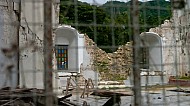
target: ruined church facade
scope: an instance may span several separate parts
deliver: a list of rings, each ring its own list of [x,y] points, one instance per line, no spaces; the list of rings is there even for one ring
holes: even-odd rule
[[[153,32],[158,34],[162,40],[162,62],[161,67],[162,65],[162,71],[166,72],[166,75],[169,76],[189,76],[190,74],[190,53],[189,49],[190,39],[190,27],[189,29],[190,21],[190,8],[189,1],[187,1],[187,2],[184,9],[173,10],[173,16],[170,20],[166,20],[163,24],[155,28],[151,28],[149,31],[149,32]]]

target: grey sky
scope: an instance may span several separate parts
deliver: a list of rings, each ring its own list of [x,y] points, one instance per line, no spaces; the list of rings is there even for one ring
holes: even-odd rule
[[[107,2],[108,1],[112,1],[110,0],[80,0],[78,1],[86,2],[92,4],[92,3],[95,4],[103,4]],[[131,0],[111,0],[114,1],[118,1],[127,2]],[[138,0],[141,1],[145,2],[146,1],[151,1],[149,0]]]
[[[102,4],[106,3],[107,1],[111,1],[111,0],[79,0],[80,1],[86,2],[91,4],[95,2],[95,3]],[[117,1],[127,1],[127,0],[117,0]],[[129,0],[128,0],[129,1]]]

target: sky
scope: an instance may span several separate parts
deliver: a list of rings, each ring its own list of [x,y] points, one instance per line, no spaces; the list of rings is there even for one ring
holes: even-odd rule
[[[112,1],[110,0],[80,0],[78,1],[86,2],[91,4],[95,2],[97,4],[101,4],[99,5],[106,3],[108,1]],[[120,1],[125,2],[130,0],[114,0],[116,1]]]
[[[86,2],[91,4],[97,4],[101,5],[107,2],[108,1],[112,1],[110,0],[80,0],[78,1]],[[114,1],[116,1],[127,2],[131,0],[111,0]],[[149,0],[138,0],[141,1],[146,2],[147,1],[151,1]],[[94,3],[94,2],[95,2],[96,3]]]

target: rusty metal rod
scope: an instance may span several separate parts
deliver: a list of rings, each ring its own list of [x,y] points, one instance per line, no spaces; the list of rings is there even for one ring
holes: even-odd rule
[[[52,53],[53,49],[52,32],[52,0],[44,0],[44,44],[43,42],[44,46],[44,84],[46,99],[45,104],[46,102],[46,106],[53,106],[53,94],[52,73],[53,69],[52,71]]]
[[[133,79],[134,87],[133,85],[134,99],[134,106],[141,106],[141,82],[140,69],[139,64],[140,58],[139,60],[140,42],[139,23],[139,13],[138,4],[138,0],[132,0],[131,5],[131,26],[133,38]]]

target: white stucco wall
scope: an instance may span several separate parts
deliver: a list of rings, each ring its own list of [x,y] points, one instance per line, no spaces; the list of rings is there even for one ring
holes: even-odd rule
[[[189,65],[190,61],[189,54],[190,56],[189,45],[188,47],[190,40],[189,41],[190,36],[189,29],[188,27],[190,23],[190,18],[189,20],[190,14],[189,16],[190,10],[190,2],[189,0],[185,0],[185,8],[180,10],[179,9],[175,10],[173,10],[172,18],[170,20],[166,20],[163,24],[158,27],[150,29],[150,32],[155,32],[161,35],[162,39],[164,39],[163,42],[163,66],[164,64],[163,70],[166,71],[167,75],[170,76],[177,76],[175,75],[181,76],[190,71],[190,67]]]
[[[43,71],[44,65],[43,58],[43,2],[31,1],[33,2],[24,1],[21,3],[22,9],[21,18],[20,39],[19,37],[20,43],[20,47],[23,47],[29,43],[30,43],[35,40],[35,43],[30,46],[26,47],[22,52],[20,52],[20,86],[26,85],[24,86],[28,87],[43,88]],[[58,2],[54,2],[53,7],[53,12],[52,16],[53,20],[53,25],[54,33],[53,35],[54,45],[68,45],[68,60],[69,58],[68,70],[61,70],[57,73],[57,67],[55,55],[54,53],[53,58],[53,64],[54,72],[53,80],[58,84],[59,84],[59,80],[58,76],[63,74],[64,71],[67,72],[80,72],[80,66],[83,62],[84,39],[84,38],[83,34],[79,34],[77,30],[69,26],[58,26],[59,18],[58,19],[59,13],[59,4],[56,3]],[[59,87],[59,85],[54,85],[58,87]],[[58,1],[60,0],[56,0],[54,1]]]
[[[177,70],[176,66],[178,65],[176,65],[177,59],[178,53],[176,49],[180,49],[178,48],[176,48],[176,41],[177,37],[178,36],[174,35],[174,30],[172,28],[172,23],[168,20],[167,20],[161,25],[159,26],[161,27],[152,28],[148,31],[150,32],[154,32],[157,33],[161,37],[162,41],[163,48],[161,49],[163,50],[162,53],[162,57],[163,65],[162,70],[167,73],[166,74],[167,76],[171,76],[176,75],[176,70]]]
[[[185,0],[185,8],[186,10],[190,10],[190,1],[189,0]]]
[[[85,63],[84,62],[84,52],[82,51],[86,50],[85,47],[84,42],[85,44],[84,34],[79,34],[78,43],[78,56],[79,54],[78,58],[79,62],[78,64],[79,70],[79,74],[81,70],[81,64]]]
[[[19,44],[20,48],[25,48],[21,51],[20,52],[20,64],[19,62],[20,70],[20,85],[21,87],[24,86],[28,87],[43,88],[44,85],[43,82],[44,63],[43,58],[44,58],[43,53],[43,29],[44,31],[43,24],[44,17],[43,8],[43,0],[38,1],[38,0],[29,1],[27,0],[21,0],[21,23],[19,40]],[[53,28],[55,28],[58,26],[58,22],[59,18],[58,19],[59,13],[59,3],[57,2],[53,2],[52,7],[53,5],[52,14]]]
[[[18,69],[17,64],[18,66],[17,56],[17,52],[16,50],[13,49],[17,49],[15,48],[16,47],[12,48],[13,45],[17,45],[17,34],[18,28],[16,24],[18,22],[17,18],[18,18],[14,11],[12,10],[14,10],[13,6],[13,2],[12,1],[8,1],[2,0],[0,2],[0,88],[9,86],[14,88],[15,87],[17,86],[18,82]],[[2,49],[11,50],[13,50],[15,51],[12,51],[12,56],[10,57],[6,56],[5,53],[2,52]],[[9,71],[8,68],[9,66],[13,66]]]
[[[55,34],[55,45],[68,45],[68,70],[60,70],[58,71],[67,72],[72,72],[79,73],[80,71],[80,66],[83,62],[83,57],[84,41],[84,36],[83,34],[79,34],[77,30],[69,26],[65,25],[61,26],[60,26],[56,29]],[[56,65],[55,63],[55,67],[56,69]]]
[[[177,26],[179,27],[175,28],[175,33],[176,31],[175,35],[178,36],[179,36],[179,40],[178,44],[179,44],[182,46],[177,50],[180,51],[179,53],[180,57],[179,60],[178,60],[181,65],[179,65],[179,74],[184,74],[182,75],[187,74],[189,77],[190,72],[189,74],[190,70],[190,56],[189,58],[190,54],[189,44],[190,42],[190,31],[189,27],[190,23],[190,11],[189,9],[187,10],[183,10],[185,11],[183,15],[178,18],[174,18],[175,20],[179,20],[179,23],[175,25],[179,25]]]
[[[31,88],[29,87],[43,88],[43,46],[42,48],[43,40],[43,2],[39,2],[35,1],[31,2],[26,1],[22,1],[21,4],[21,24],[19,42],[20,47],[24,47],[27,43],[31,43],[34,39],[35,41],[35,43],[27,47],[22,51],[20,53],[20,64],[19,62],[20,70],[20,87],[25,86]],[[34,47],[35,46],[39,47],[40,50],[35,50]]]
[[[186,72],[188,75],[188,71],[190,71],[190,67],[189,65],[190,61],[189,54],[189,35],[190,35],[188,25],[189,27],[190,21],[189,16],[190,18],[189,12],[190,14],[189,5],[189,0],[188,2],[187,0],[185,9],[177,10],[173,10],[172,26],[173,26],[172,32],[173,33],[167,34],[171,36],[167,38],[170,42],[171,40],[171,45],[174,45],[169,49],[168,50],[173,52],[173,60],[169,60],[173,62],[174,71],[171,72],[173,73],[172,75],[184,76]],[[173,48],[175,49],[172,49]]]
[[[190,15],[186,14],[182,14],[178,12],[180,10],[174,10],[173,13],[173,17],[171,20],[167,20],[159,27],[150,29],[150,32],[154,32],[159,34],[162,37],[163,41],[163,70],[166,71],[168,77],[169,76],[176,76],[176,75],[180,76],[185,75],[186,72],[187,74],[190,68],[189,65],[190,61],[189,54],[190,53],[189,50],[188,45],[190,41],[189,39],[190,37],[189,30],[187,27],[189,24],[190,23],[189,18]]]
[[[152,32],[146,32],[141,34],[141,39],[145,42],[143,43],[142,44],[143,47],[148,47],[149,51],[149,57],[148,55],[149,61],[149,70],[152,71],[163,71],[162,66],[163,61],[162,60],[162,40],[160,36],[156,33]]]

